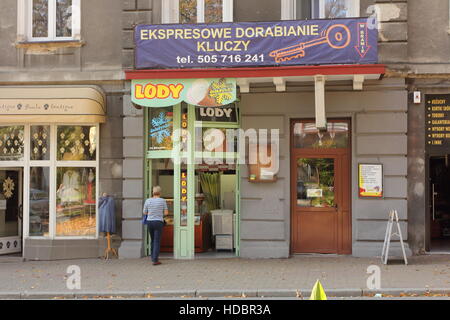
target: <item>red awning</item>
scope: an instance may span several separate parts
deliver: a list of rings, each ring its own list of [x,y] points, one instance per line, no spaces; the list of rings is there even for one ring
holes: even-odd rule
[[[380,77],[385,73],[386,67],[382,64],[374,64],[370,65],[331,65],[309,66],[270,67],[248,68],[221,68],[199,69],[160,69],[138,70],[125,70],[126,80],[139,79],[179,79],[202,78],[259,78],[282,77],[305,77],[319,75],[331,76],[336,75],[377,75]]]

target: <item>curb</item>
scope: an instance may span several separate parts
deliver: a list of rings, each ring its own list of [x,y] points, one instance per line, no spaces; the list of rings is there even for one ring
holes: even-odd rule
[[[209,298],[232,298],[230,299],[245,298],[249,299],[256,298],[291,298],[308,299],[311,293],[311,289],[294,290],[294,289],[261,289],[257,290],[180,290],[158,291],[128,291],[106,292],[85,291],[75,292],[31,292],[27,291],[21,292],[0,292],[0,300],[7,300],[11,299],[16,300],[21,299],[26,300],[49,299],[140,299],[163,298],[192,298],[206,299]],[[371,296],[378,294],[397,296],[402,294],[407,295],[444,294],[450,296],[450,288],[423,289],[413,288],[389,288],[380,290],[358,289],[332,289],[326,290],[326,295],[331,298],[336,298],[355,297],[355,298]]]

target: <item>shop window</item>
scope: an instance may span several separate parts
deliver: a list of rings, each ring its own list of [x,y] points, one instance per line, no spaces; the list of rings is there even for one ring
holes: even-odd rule
[[[80,36],[80,0],[19,0],[18,4],[19,12],[18,31],[20,40],[29,41],[49,41],[72,40],[79,40]]]
[[[231,22],[233,19],[233,0],[170,0],[162,2],[162,17],[163,23],[180,23],[184,24],[188,23],[192,24],[197,23],[210,23]]]
[[[228,128],[230,129],[220,128],[200,127],[196,127],[196,138],[195,149],[196,151],[211,152],[237,152],[238,148],[238,137],[239,133],[236,129]]]
[[[57,167],[57,181],[56,222],[56,236],[96,236],[96,169],[87,167],[80,168],[78,167]]]
[[[49,202],[50,168],[48,167],[30,167],[30,172],[29,206],[29,236],[49,236]]]
[[[349,139],[349,127],[348,123],[342,122],[330,122],[327,126],[327,131],[321,131],[316,128],[315,123],[300,122],[295,124],[294,129],[294,148],[324,149],[327,148],[347,148]]]
[[[4,126],[0,128],[0,161],[20,161],[24,160],[24,126]]]
[[[97,136],[97,130],[96,126],[58,126],[57,133],[57,160],[62,161],[84,161],[89,160],[91,161],[96,160]]]
[[[152,108],[148,111],[149,113],[148,136],[148,145],[149,151],[153,151],[172,150],[173,146],[172,136],[173,134],[173,107],[168,107],[166,108]]]
[[[30,138],[31,142],[30,147],[30,160],[50,160],[50,126],[31,126],[30,131]]]
[[[282,20],[292,20],[296,19],[300,20],[313,19],[331,19],[340,18],[359,17],[360,13],[360,0],[286,0],[282,0]]]

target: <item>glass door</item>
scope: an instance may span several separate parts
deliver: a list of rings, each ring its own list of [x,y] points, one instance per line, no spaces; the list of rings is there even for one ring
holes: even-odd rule
[[[7,254],[17,253],[22,251],[22,236],[23,200],[22,195],[23,170],[20,168],[0,168],[0,255]]]
[[[339,208],[339,189],[335,188],[338,181],[336,173],[337,161],[336,157],[329,155],[325,157],[297,157],[295,160],[295,204],[293,212],[294,224],[297,230],[295,234],[294,249],[295,251],[307,253],[313,252],[322,253],[333,253],[337,252],[337,215]]]

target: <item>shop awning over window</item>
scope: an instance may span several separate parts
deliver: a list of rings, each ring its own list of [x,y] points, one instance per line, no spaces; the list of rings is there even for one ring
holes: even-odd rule
[[[68,87],[60,86],[23,86],[19,87],[0,87],[0,123],[6,124],[19,123],[104,123],[106,120],[106,101],[105,96],[100,89],[94,86],[72,86]]]

